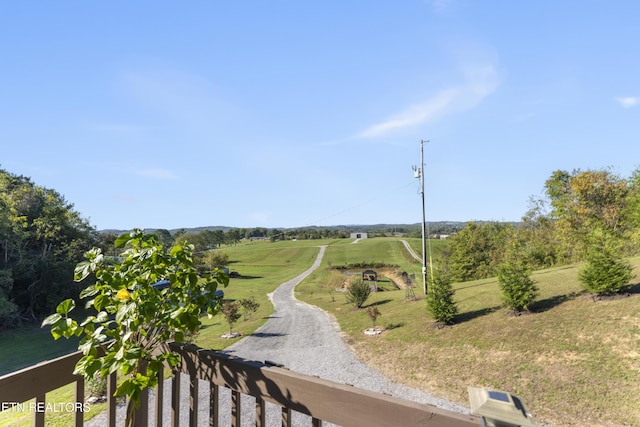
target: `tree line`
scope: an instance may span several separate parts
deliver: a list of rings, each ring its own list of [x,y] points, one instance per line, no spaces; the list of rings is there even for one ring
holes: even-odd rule
[[[74,266],[82,259],[83,253],[99,243],[101,235],[56,191],[35,185],[28,177],[14,175],[0,169],[0,328],[39,319],[51,312],[61,300],[78,294],[80,289],[73,281]]]
[[[444,265],[452,280],[461,281],[497,276],[506,262],[514,262],[525,271],[591,259],[603,254],[613,258],[637,253],[640,240],[640,169],[635,171],[627,178],[622,178],[609,170],[555,171],[544,184],[544,197],[531,198],[529,209],[520,223],[478,222],[463,223],[445,222],[430,224],[432,234],[452,234]],[[0,168],[0,329],[26,322],[39,320],[51,312],[59,301],[77,295],[81,288],[73,280],[73,269],[87,250],[98,246],[107,256],[118,257],[118,249],[115,244],[118,234],[97,232],[57,191],[38,186],[27,177],[12,174]],[[198,264],[205,269],[227,263],[222,253],[210,249],[236,244],[242,240],[263,239],[274,241],[291,239],[347,238],[351,230],[346,226],[326,227],[311,226],[290,229],[244,228],[231,228],[224,230],[207,229],[198,231],[156,229],[152,231],[164,247],[169,248],[178,241],[186,241],[194,245]],[[420,224],[366,226],[361,230],[373,236],[397,235],[420,236]],[[599,259],[606,267],[607,260]]]
[[[640,240],[640,169],[634,171],[629,178],[622,178],[607,169],[599,170],[575,170],[571,172],[560,170],[553,172],[544,185],[544,196],[530,199],[529,209],[524,215],[521,222],[516,224],[495,222],[485,223],[467,223],[465,227],[449,239],[448,267],[455,281],[464,281],[496,276],[500,265],[515,251],[531,268],[538,269],[585,260],[590,251],[595,249],[612,251],[624,255],[630,255],[638,252]]]
[[[617,294],[631,287],[630,281],[634,276],[631,265],[624,257],[638,253],[640,238],[640,169],[634,171],[629,178],[624,179],[607,169],[595,170],[554,171],[544,186],[544,198],[531,198],[530,207],[519,224],[494,223],[477,224],[472,222],[451,238],[444,265],[439,274],[431,278],[432,288],[428,297],[428,309],[436,321],[444,324],[453,322],[457,311],[453,298],[452,283],[497,276],[504,304],[515,312],[527,311],[536,298],[538,290],[530,275],[533,269],[539,269],[581,261],[586,263],[578,275],[584,289],[598,297]]]

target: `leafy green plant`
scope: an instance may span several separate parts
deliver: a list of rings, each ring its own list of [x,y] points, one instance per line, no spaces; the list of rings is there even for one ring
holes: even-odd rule
[[[520,312],[528,310],[529,305],[534,301],[538,293],[538,289],[534,282],[530,277],[531,272],[525,262],[514,258],[503,262],[498,268],[498,277],[501,293],[501,298],[505,305],[515,312]]]
[[[440,272],[439,274],[432,277],[432,282],[427,297],[427,308],[432,317],[437,323],[446,325],[452,323],[457,313],[457,307],[453,298],[455,292],[453,289],[451,276],[446,272]]]
[[[253,314],[257,311],[260,306],[261,305],[257,302],[253,296],[249,298],[244,298],[239,300],[240,305],[244,308],[244,317],[245,321],[251,318]]]
[[[586,265],[583,270],[579,273],[579,278],[582,285],[587,291],[600,295],[612,295],[623,291],[629,286],[629,282],[634,276],[631,265],[622,258],[613,250],[603,245],[599,245],[589,250],[586,257]]]
[[[94,376],[86,381],[86,390],[89,394],[90,397],[101,398],[105,396],[107,391],[107,381],[105,377],[101,376],[98,371]]]
[[[367,314],[371,320],[372,322],[372,328],[374,328],[375,330],[377,318],[382,315],[381,314],[381,313],[377,307],[378,306],[368,306],[366,310]]]
[[[229,335],[233,334],[232,329],[233,325],[238,321],[241,316],[240,312],[239,314],[240,303],[233,301],[228,301],[223,304],[222,312],[229,326]]]
[[[128,396],[126,426],[132,426],[135,421],[135,411],[142,391],[157,384],[157,375],[163,368],[164,362],[174,367],[179,361],[177,354],[156,352],[159,346],[169,340],[183,341],[185,333],[195,333],[201,325],[200,316],[204,307],[211,317],[220,309],[220,304],[214,293],[219,285],[227,286],[229,278],[219,270],[199,275],[193,261],[193,246],[183,243],[177,244],[169,251],[164,251],[154,235],[147,235],[139,229],[119,236],[115,243],[116,247],[125,249],[121,254],[122,262],[115,263],[106,258],[97,247],[85,253],[86,261],[79,263],[75,270],[75,281],[81,281],[91,276],[95,281],[81,292],[80,298],[91,298],[85,305],[97,312],[79,323],[68,315],[76,303],[70,298],[58,304],[56,313],[46,318],[41,325],[51,325],[51,333],[54,338],[78,336],[82,337],[79,346],[84,355],[77,364],[74,373],[89,379],[120,371],[125,378],[115,391],[115,396]],[[169,286],[161,288],[156,285],[162,280]]]
[[[356,277],[350,281],[347,287],[346,298],[348,302],[352,304],[358,309],[362,308],[363,305],[369,297],[371,293],[371,288],[369,283],[365,281],[360,277]]]

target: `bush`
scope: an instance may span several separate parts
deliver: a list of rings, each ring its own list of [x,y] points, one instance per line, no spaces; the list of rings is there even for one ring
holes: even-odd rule
[[[252,296],[251,298],[240,299],[239,303],[243,307],[244,311],[244,319],[245,321],[252,318],[253,312],[254,314],[261,305],[255,301],[255,297]]]
[[[351,280],[347,288],[346,297],[347,301],[352,304],[358,309],[360,309],[371,294],[371,288],[368,282],[364,281],[361,277],[357,277]]]
[[[105,376],[100,375],[100,373],[96,372],[93,377],[86,380],[85,384],[86,388],[86,392],[88,393],[89,397],[102,398],[106,396],[107,390],[107,381]]]
[[[453,299],[454,293],[451,276],[445,272],[440,273],[442,274],[434,275],[432,279],[432,286],[428,289],[427,302],[427,309],[436,322],[442,324],[451,324],[457,314],[457,307]]]
[[[381,316],[381,314],[377,307],[378,306],[369,306],[366,311],[372,322],[372,326],[375,330],[376,325],[376,321],[379,316]]]
[[[538,289],[533,280],[529,277],[530,271],[526,264],[519,260],[511,260],[504,261],[498,268],[498,279],[501,291],[501,297],[506,306],[516,312],[520,312],[528,310],[529,305],[534,301],[538,293]]]
[[[583,287],[588,291],[600,295],[610,295],[622,292],[629,287],[629,282],[634,276],[631,265],[620,257],[616,252],[601,245],[589,251],[586,258],[586,266],[580,273],[579,277]]]
[[[115,246],[124,250],[118,263],[114,263],[96,247],[85,253],[86,261],[79,263],[74,271],[75,281],[81,281],[87,278],[92,282],[80,293],[80,298],[89,298],[85,306],[94,313],[80,323],[69,315],[76,305],[73,299],[64,300],[56,307],[56,312],[45,319],[41,326],[50,325],[53,338],[81,336],[78,348],[84,355],[76,364],[74,373],[83,375],[88,381],[98,375],[102,377],[117,371],[125,377],[117,388],[114,395],[128,397],[125,419],[125,426],[135,426],[135,408],[138,404],[142,390],[155,387],[159,378],[157,374],[167,366],[173,367],[179,363],[179,356],[173,352],[157,352],[168,340],[183,341],[185,333],[197,332],[201,325],[201,308],[206,307],[207,315],[214,316],[218,311],[216,291],[219,285],[226,286],[229,280],[220,270],[200,276],[194,266],[192,245],[181,242],[166,252],[155,236],[137,229],[116,238]],[[163,289],[155,287],[159,280],[166,280],[169,285]],[[104,354],[97,352],[103,346]]]
[[[240,304],[237,302],[226,301],[223,306],[222,312],[226,320],[229,325],[229,334],[232,334],[232,326],[238,321],[241,316],[239,312]]]

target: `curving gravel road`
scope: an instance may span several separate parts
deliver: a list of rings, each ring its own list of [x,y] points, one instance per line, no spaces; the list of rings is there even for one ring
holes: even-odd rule
[[[243,358],[261,361],[272,361],[283,365],[290,370],[346,384],[350,384],[367,390],[386,393],[398,397],[443,408],[462,413],[468,413],[468,409],[409,387],[391,382],[376,370],[361,362],[341,338],[338,326],[328,314],[316,307],[295,299],[294,291],[296,286],[320,265],[326,247],[322,246],[315,262],[308,270],[278,287],[271,297],[275,310],[272,318],[254,333],[225,350],[229,353]]]
[[[275,362],[293,371],[311,375],[377,392],[382,392],[397,397],[421,403],[425,403],[456,412],[469,413],[467,408],[429,395],[418,390],[399,384],[390,382],[379,372],[360,361],[341,338],[338,326],[324,311],[296,299],[294,293],[294,288],[320,265],[326,246],[322,246],[314,263],[309,269],[278,287],[270,297],[276,309],[270,319],[254,333],[224,350],[225,353],[251,360]],[[243,425],[255,425],[254,398],[242,395]],[[280,409],[268,403],[267,408],[267,425],[272,426],[281,426]],[[208,412],[208,392],[200,396],[199,425],[204,425]],[[293,425],[310,425],[309,417],[294,413]],[[221,411],[221,425],[230,425],[229,411]],[[231,399],[226,391],[221,397],[220,407],[224,409]],[[184,395],[182,415],[187,415],[188,401]],[[86,424],[92,427],[104,424],[104,419]],[[184,375],[182,390],[188,390],[188,379]],[[164,408],[170,408],[168,396]],[[180,425],[188,425],[186,419],[181,421]],[[165,424],[170,425],[167,412]],[[325,427],[332,424],[322,423]]]

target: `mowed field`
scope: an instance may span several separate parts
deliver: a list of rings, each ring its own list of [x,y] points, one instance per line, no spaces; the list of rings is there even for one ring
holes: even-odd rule
[[[230,270],[239,273],[225,290],[225,298],[235,300],[254,297],[261,307],[249,318],[238,321],[232,329],[245,336],[267,321],[273,310],[268,296],[278,285],[306,270],[317,256],[320,244],[328,246],[322,266],[296,288],[298,298],[320,307],[336,318],[349,343],[360,358],[395,380],[462,404],[468,405],[467,386],[488,387],[513,392],[522,398],[540,424],[607,426],[640,425],[640,285],[635,285],[630,297],[596,302],[583,292],[577,279],[580,266],[567,266],[536,272],[532,275],[541,291],[531,315],[512,317],[501,305],[497,280],[490,279],[454,284],[459,315],[455,326],[436,329],[427,312],[421,282],[421,264],[409,256],[401,241],[395,238],[373,238],[353,243],[348,239],[316,241],[256,242],[221,248],[230,258]],[[341,266],[358,273],[367,264],[378,265],[373,269],[382,273],[378,283],[383,291],[373,294],[364,306],[376,305],[382,314],[376,323],[386,329],[380,336],[365,336],[362,331],[371,326],[371,321],[364,310],[355,310],[338,290],[352,276],[344,274]],[[221,349],[236,341],[219,337],[230,328],[219,314],[211,319],[203,318],[204,324],[195,342],[202,347]],[[399,274],[404,271],[416,277],[415,300],[406,300],[407,292],[397,287]],[[430,244],[436,267],[447,242],[434,241]],[[4,419],[1,414],[0,425],[27,425],[30,420]],[[68,399],[63,389],[47,397],[48,401],[64,401]],[[44,346],[51,340],[44,335],[35,333],[32,337]],[[419,254],[420,239],[406,239]],[[640,257],[630,260],[640,273]],[[30,352],[24,351],[21,366]],[[66,425],[62,419],[51,425]]]
[[[580,265],[560,267],[537,272],[532,275],[541,292],[529,315],[513,317],[501,305],[498,282],[495,278],[455,284],[459,315],[454,326],[441,329],[435,328],[427,313],[420,276],[420,263],[412,261],[399,241],[385,238],[364,240],[354,245],[328,247],[325,268],[321,268],[298,287],[298,298],[318,306],[335,316],[360,358],[395,380],[462,404],[468,404],[467,386],[486,387],[513,392],[521,397],[538,421],[561,426],[607,426],[640,425],[640,285],[635,284],[629,297],[596,302],[583,291],[578,280]],[[397,290],[381,279],[385,291],[371,295],[365,306],[376,304],[382,315],[376,322],[387,329],[382,335],[370,337],[361,332],[372,324],[364,310],[355,310],[345,302],[345,296],[334,291],[335,287],[344,282],[344,275],[329,266],[364,261],[396,264],[417,277],[416,301],[407,301],[405,290]],[[432,248],[436,261],[443,242],[433,242]],[[632,258],[636,273],[640,273],[640,258]],[[420,253],[420,240],[410,240],[411,245]]]

